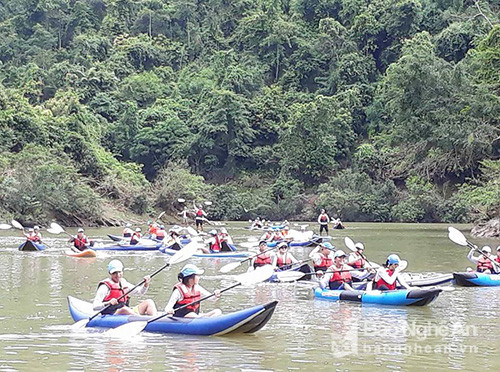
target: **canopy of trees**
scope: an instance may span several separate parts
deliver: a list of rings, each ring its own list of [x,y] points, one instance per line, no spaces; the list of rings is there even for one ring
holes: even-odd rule
[[[101,223],[108,205],[141,214],[174,207],[177,198],[213,201],[212,217],[229,219],[268,218],[313,218],[320,207],[347,220],[425,222],[436,221],[463,222],[494,217],[500,213],[500,2],[489,0],[31,0],[0,1],[0,209],[3,215],[34,221],[56,218],[69,222]]]

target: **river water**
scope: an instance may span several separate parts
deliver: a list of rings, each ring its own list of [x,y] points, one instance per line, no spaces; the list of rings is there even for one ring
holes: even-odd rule
[[[120,258],[126,266],[125,277],[134,284],[164,264],[168,257],[158,252],[130,253],[99,253],[97,258],[81,259],[64,256],[63,252],[68,246],[65,236],[43,235],[50,248],[42,252],[19,252],[16,247],[25,240],[14,230],[0,232],[0,281],[3,291],[0,301],[0,371],[21,370],[106,370],[110,371],[213,370],[363,370],[369,369],[403,371],[456,369],[471,370],[500,370],[500,288],[468,288],[454,287],[453,291],[443,292],[436,301],[425,307],[385,307],[314,300],[310,286],[303,284],[260,284],[253,288],[236,288],[223,294],[216,304],[210,301],[203,302],[202,309],[208,310],[216,306],[227,312],[275,300],[279,301],[276,311],[267,326],[255,334],[218,337],[197,337],[143,333],[132,338],[112,339],[86,329],[74,331],[69,327],[73,322],[68,311],[66,297],[70,295],[87,300],[92,300],[98,281],[107,277],[106,266],[111,258]],[[351,223],[346,230],[334,230],[332,244],[345,248],[342,243],[345,236],[365,243],[365,253],[372,261],[383,262],[388,254],[395,252],[409,262],[407,272],[442,272],[463,271],[469,264],[466,258],[467,249],[456,245],[447,238],[446,226],[438,224],[383,224]],[[218,274],[218,269],[232,260],[220,259],[193,258],[189,261],[206,269],[201,284],[209,290],[231,285],[231,277]],[[179,266],[156,275],[147,296],[163,309],[175,283]],[[259,234],[243,229],[243,223],[229,223],[227,227],[237,244]],[[108,233],[120,234],[118,229],[87,229],[87,235],[104,240]],[[291,248],[297,259],[306,258],[311,248]],[[471,239],[477,244],[489,244],[495,247],[500,241]]]

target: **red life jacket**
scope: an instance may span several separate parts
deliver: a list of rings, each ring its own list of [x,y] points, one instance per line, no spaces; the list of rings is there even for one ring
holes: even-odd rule
[[[159,227],[155,224],[154,224],[150,225],[150,226],[148,231],[150,235],[156,235],[158,228]]]
[[[479,272],[483,272],[486,270],[493,270],[493,265],[490,259],[487,258],[483,256],[480,256],[482,257],[478,259],[477,266],[477,271]]]
[[[375,283],[375,289],[380,288],[378,287],[384,286],[388,288],[390,290],[395,290],[396,288],[396,282],[395,280],[393,284],[388,284],[386,281],[381,278]],[[386,270],[390,277],[391,276],[395,273],[395,272],[388,269],[386,269]]]
[[[364,258],[362,257],[359,258],[359,259],[354,262],[348,264],[352,267],[358,269],[360,269],[364,267],[366,262]]]
[[[41,241],[40,234],[37,234],[33,232],[31,233],[27,236],[27,240],[35,242],[39,242]]]
[[[134,232],[131,237],[130,244],[134,245],[138,243],[142,236],[140,232]]]
[[[163,240],[165,237],[165,230],[160,229],[156,231],[156,238],[160,240]]]
[[[184,305],[190,304],[200,299],[201,295],[199,291],[195,290],[195,285],[189,290],[185,285],[181,283],[177,283],[174,287],[174,289],[178,289],[181,293],[183,298],[174,305],[174,310]],[[194,313],[199,314],[200,304],[199,302],[188,306],[179,311],[174,313],[175,316],[183,317],[187,314],[191,312],[196,312]]]
[[[221,243],[218,236],[214,236],[214,241],[210,246],[210,250],[214,252],[220,252],[221,248]]]
[[[351,272],[344,272],[346,271],[341,272],[336,270],[344,270],[346,266],[342,266],[340,269],[336,267],[332,267],[334,271],[330,280],[330,282],[352,282],[352,277],[350,273]]]
[[[254,268],[266,265],[270,265],[272,263],[272,259],[270,255],[267,253],[265,253],[258,256],[257,256],[254,262]]]
[[[498,255],[495,259],[496,262],[500,263],[500,258]]]
[[[285,266],[288,266],[292,264],[292,261],[288,254],[286,252],[285,256],[285,260],[283,260],[283,255],[281,255],[279,254],[277,258],[277,267],[281,268]]]
[[[319,270],[326,271],[329,267],[333,265],[333,261],[329,256],[325,256],[321,253],[320,253],[322,260],[320,264],[318,265],[314,264],[314,268],[317,270]]]
[[[325,215],[321,215],[320,220],[322,222],[327,222],[328,220],[327,216]]]
[[[198,209],[196,213],[196,216],[199,217],[203,217],[203,211],[202,209]]]
[[[81,239],[76,236],[75,236],[73,241],[75,248],[76,248],[81,251],[85,250],[86,249],[89,242],[86,236],[83,236]]]
[[[106,302],[114,298],[117,299],[121,297],[128,289],[129,288],[122,288],[119,283],[114,282],[110,279],[105,279],[99,283],[99,287],[102,283],[103,284],[107,286],[109,290],[109,294],[102,301]],[[129,296],[127,295],[122,298],[118,300],[119,304],[123,304],[127,306],[128,306],[129,302]]]

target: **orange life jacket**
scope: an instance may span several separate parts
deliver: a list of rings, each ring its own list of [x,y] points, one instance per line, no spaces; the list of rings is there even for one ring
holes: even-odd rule
[[[119,299],[117,305],[112,305],[107,307],[103,310],[102,314],[114,314],[116,311],[118,309],[129,305],[129,296],[127,295],[120,299],[121,296],[127,292],[128,288],[122,288],[120,284],[115,282],[110,279],[106,279],[101,281],[98,286],[102,284],[107,286],[109,290],[108,295],[103,299],[104,303],[114,298]]]
[[[292,263],[292,261],[288,254],[289,253],[285,253],[284,258],[282,254],[278,254],[277,259],[277,266],[278,268],[282,268],[290,266]]]
[[[396,282],[395,280],[392,284],[388,284],[384,279],[380,278],[375,284],[375,289],[377,289],[383,286],[387,287],[390,290],[395,290],[396,288]],[[387,269],[386,270],[389,275],[390,276],[394,275],[395,271],[394,271]]]
[[[320,253],[322,260],[320,264],[318,265],[314,264],[314,268],[317,270],[319,270],[326,271],[329,267],[333,265],[333,261],[329,256],[325,256],[321,253]]]
[[[483,256],[482,256],[478,259],[477,266],[477,271],[479,272],[483,272],[486,270],[493,270],[493,264],[490,259],[487,258]]]
[[[201,295],[199,291],[195,290],[195,285],[190,289],[185,286],[185,285],[181,283],[177,283],[174,287],[174,289],[178,289],[181,293],[183,298],[174,305],[174,310],[182,306],[193,303],[201,298]],[[199,314],[200,302],[193,304],[186,307],[181,310],[174,312],[174,316],[183,317],[187,314],[191,312],[196,312],[194,313]]]
[[[258,256],[257,256],[254,262],[254,268],[266,265],[270,265],[272,263],[272,259],[270,255],[267,253],[265,253]]]

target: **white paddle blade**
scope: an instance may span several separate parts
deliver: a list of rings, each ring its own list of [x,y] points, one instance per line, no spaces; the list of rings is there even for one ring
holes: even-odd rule
[[[274,267],[271,265],[265,265],[258,268],[252,271],[236,276],[235,279],[243,285],[246,286],[251,286],[264,281],[270,278],[274,273]]]
[[[24,228],[19,222],[15,220],[11,220],[11,225],[15,228],[17,229],[24,230]]]
[[[193,227],[189,226],[187,227],[186,228],[187,232],[193,237],[198,235],[198,233]]]
[[[163,215],[165,214],[165,211],[163,211],[158,215],[157,220],[160,220]]]
[[[177,202],[178,201],[180,203],[185,203],[185,199],[181,198],[178,198]]]
[[[64,229],[58,224],[54,222],[53,221],[50,225],[50,229],[52,233],[57,234],[63,233],[64,231]]]
[[[12,226],[9,224],[0,224],[0,230],[7,230],[11,228]]]
[[[357,251],[354,241],[350,238],[349,237],[345,237],[344,240],[344,242],[347,248],[352,251],[355,252]]]
[[[467,246],[467,240],[465,236],[457,229],[453,227],[449,226],[451,227],[448,227],[448,236],[450,240],[459,245],[463,246]]]
[[[205,201],[205,205],[207,206],[211,206],[213,203],[210,201]]]
[[[117,327],[104,333],[106,337],[119,338],[123,338],[135,336],[144,330],[148,324],[147,321],[134,321],[136,322],[131,322]]]
[[[302,278],[305,274],[299,271],[282,271],[284,272],[279,272],[277,273],[277,277],[280,282],[291,282],[296,281]]]
[[[405,260],[401,260],[398,267],[398,270],[401,271],[405,270],[408,266],[408,262]]]
[[[182,262],[190,258],[198,249],[200,245],[197,243],[192,242],[187,244],[180,250],[173,255],[169,261],[169,264],[172,265]]]
[[[73,330],[76,330],[84,328],[87,325],[89,321],[89,319],[83,319],[79,321],[73,324],[72,324],[70,328]]]
[[[219,271],[222,273],[228,273],[233,270],[240,266],[241,264],[241,262],[233,262],[228,264],[227,264],[222,267],[221,267]]]

